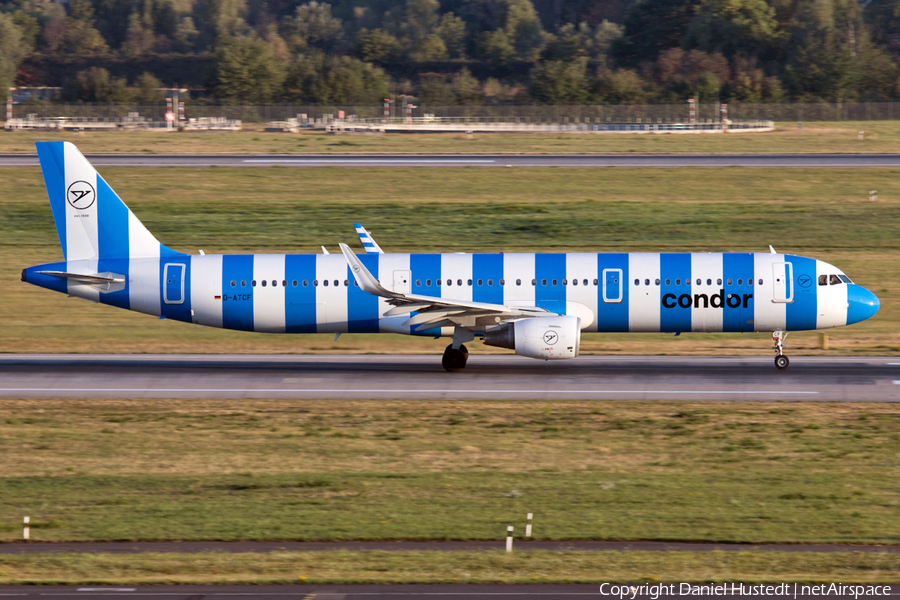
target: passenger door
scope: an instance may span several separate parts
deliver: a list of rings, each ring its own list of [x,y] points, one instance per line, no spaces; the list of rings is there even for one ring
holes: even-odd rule
[[[791,263],[773,263],[773,286],[774,302],[779,303],[789,303],[793,301],[792,268]]]
[[[185,264],[171,264],[166,264],[164,268],[164,300],[165,304],[184,304],[184,278]]]
[[[604,269],[602,273],[603,277],[603,301],[606,303],[621,303],[623,298],[622,289],[622,269]]]

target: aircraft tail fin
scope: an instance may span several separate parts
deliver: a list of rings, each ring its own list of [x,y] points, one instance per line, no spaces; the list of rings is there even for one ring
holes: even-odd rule
[[[161,244],[135,216],[77,148],[70,142],[37,142],[36,147],[61,246],[66,260],[146,258],[177,254]]]

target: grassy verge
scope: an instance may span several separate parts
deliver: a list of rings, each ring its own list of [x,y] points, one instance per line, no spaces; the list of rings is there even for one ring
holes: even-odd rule
[[[46,555],[0,556],[0,584],[45,583],[64,584],[103,584],[300,583],[323,584],[348,583],[590,583],[613,582],[796,582],[889,583],[900,582],[900,555],[863,553],[746,552],[557,552],[536,550],[524,552],[355,552],[345,551],[310,553],[287,552],[227,554],[219,553],[190,554],[88,555]]]
[[[530,169],[181,169],[107,168],[103,175],[162,242],[184,252],[320,252],[319,245],[347,241],[358,247],[352,223],[363,222],[387,251],[764,251],[770,242],[780,251],[812,256],[833,262],[881,297],[883,307],[875,319],[831,332],[831,354],[900,352],[900,283],[895,276],[900,253],[900,171],[893,169]],[[26,266],[59,260],[61,255],[40,172],[36,167],[3,171],[7,193],[0,202],[0,301],[7,309],[0,337],[0,352],[439,352],[444,346],[430,340],[383,336],[346,335],[337,344],[328,336],[277,336],[216,330],[165,321],[76,300],[19,282],[19,271]],[[604,353],[715,354],[768,353],[767,335],[629,335],[587,335],[582,351]],[[810,333],[791,336],[791,353],[818,353],[818,335]],[[867,201],[871,188],[880,191],[877,204]]]
[[[776,542],[900,543],[900,506],[896,494],[900,421],[894,406],[881,404],[662,402],[427,402],[195,400],[4,400],[0,407],[0,506],[0,541],[21,538],[21,516],[31,516],[34,540],[297,539],[501,539],[508,524],[521,528],[526,512],[535,513],[535,537],[546,539],[635,539]]]
[[[201,132],[166,133],[152,132],[88,132],[80,135],[66,132],[0,132],[0,153],[34,153],[34,141],[50,139],[73,141],[85,152],[96,153],[383,153],[681,153],[793,153],[800,152],[823,153],[900,152],[900,121],[806,122],[801,130],[793,123],[779,123],[775,132],[719,135],[648,134],[476,134],[471,140],[464,134],[427,134],[349,135],[334,136],[317,133],[267,133],[254,129],[231,133]],[[858,131],[865,131],[864,140],[858,140]]]

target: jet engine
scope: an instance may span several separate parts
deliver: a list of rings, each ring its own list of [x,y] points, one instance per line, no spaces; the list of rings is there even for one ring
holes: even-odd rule
[[[581,318],[573,316],[555,316],[553,317],[533,317],[512,321],[485,332],[483,341],[486,345],[512,349],[519,355],[545,360],[568,359],[576,357],[580,351]]]

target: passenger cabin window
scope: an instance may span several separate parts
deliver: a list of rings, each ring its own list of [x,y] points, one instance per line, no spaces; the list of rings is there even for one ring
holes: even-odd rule
[[[472,285],[472,280],[470,279],[467,280],[467,285],[470,286]]]
[[[595,278],[594,280],[593,278],[593,285],[595,286],[599,285],[599,280]]]
[[[494,280],[490,279],[488,281],[488,286],[492,286],[493,285],[493,281]]]
[[[231,287],[236,287],[236,281],[234,280],[233,279],[230,283]]]
[[[303,280],[302,283],[303,287],[307,287],[308,285],[308,280]]]
[[[296,280],[292,280],[292,285],[293,287],[297,287],[298,285],[298,281]]]
[[[498,281],[500,286],[505,286],[505,279],[502,279]]]
[[[712,285],[712,281],[711,279],[707,279],[707,285]]]
[[[644,284],[649,286],[650,285],[650,281],[649,279],[645,279]]]
[[[583,279],[583,285],[586,286],[588,285],[588,281],[587,279]],[[595,284],[596,286],[596,282],[595,280]]]
[[[251,281],[251,286],[254,287],[256,287],[257,283],[256,279]]]
[[[521,285],[521,279],[517,279],[516,281],[516,285],[519,286]]]
[[[555,286],[557,285],[557,280],[555,279],[552,280],[552,285]]]
[[[246,287],[246,280],[242,280],[241,283],[241,287]]]
[[[262,282],[261,282],[263,287],[266,287],[267,286],[267,282],[266,280],[262,280]]]
[[[727,280],[727,285],[731,286],[733,282],[732,278]]]
[[[479,279],[478,281],[477,279],[477,284],[478,286],[482,286],[483,284],[483,280]]]
[[[431,285],[431,281],[430,279],[426,279],[426,286],[430,287]]]
[[[681,280],[680,279],[676,279],[675,281],[675,285],[678,286],[682,285],[681,284]]]
[[[658,286],[660,285],[660,279],[656,278],[658,279],[655,279],[655,285]]]
[[[635,279],[634,282],[635,285],[638,286],[640,285],[640,281],[639,279]]]
[[[717,279],[717,285],[722,285],[722,279]]]

